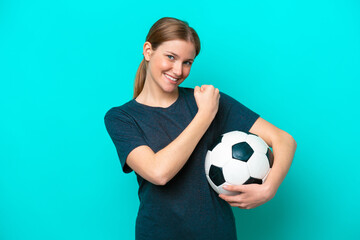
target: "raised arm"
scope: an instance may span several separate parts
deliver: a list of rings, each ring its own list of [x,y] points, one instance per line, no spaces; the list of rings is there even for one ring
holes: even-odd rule
[[[126,161],[128,166],[130,167],[138,174],[148,181],[158,185],[164,185],[176,175],[184,165],[189,158],[198,143],[212,122],[218,110],[219,100],[220,97],[219,90],[211,85],[203,85],[201,88],[197,86],[194,90],[194,95],[198,108],[198,112],[188,126],[183,131],[180,135],[165,147],[156,153],[155,154],[149,146],[140,146],[132,150],[129,154]]]

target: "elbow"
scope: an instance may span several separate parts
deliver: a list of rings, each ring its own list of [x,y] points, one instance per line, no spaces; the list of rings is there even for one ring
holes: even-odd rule
[[[148,172],[145,174],[139,174],[142,178],[155,185],[159,186],[163,186],[167,184],[168,180],[162,175],[156,172]]]
[[[156,183],[155,185],[162,186],[166,185],[168,181],[167,181],[163,179],[159,179]]]
[[[297,143],[293,136],[288,133],[284,131],[285,138],[287,142],[291,144],[294,150],[295,151],[297,147]]]
[[[167,184],[168,180],[166,178],[159,176],[160,177],[156,177],[153,181],[153,184],[160,186],[163,186]]]
[[[153,184],[160,186],[163,186],[167,184],[168,180],[164,178],[156,178],[158,179],[154,180]]]
[[[165,185],[168,181],[168,180],[163,173],[163,171],[160,171],[156,166],[152,165],[150,165],[152,166],[147,168],[136,166],[138,167],[132,167],[129,165],[131,169],[133,169],[137,174],[138,175],[145,180],[155,185],[161,186]]]
[[[165,164],[158,164],[158,163],[155,158],[153,162],[154,164],[154,171],[152,172],[153,180],[153,184],[160,186],[164,186],[165,185],[171,180],[173,176],[170,170],[170,169],[166,168],[168,167],[163,165]]]
[[[163,186],[167,184],[169,180],[166,176],[166,175],[160,172],[158,172],[153,174],[154,177],[152,183],[159,186]]]
[[[292,137],[289,133],[291,143],[292,143],[294,150],[295,151],[297,147],[297,143],[293,137],[293,135]]]
[[[280,130],[274,137],[272,143],[275,145],[279,143],[283,143],[287,145],[291,145],[294,150],[296,149],[297,145],[297,144],[293,136],[286,132],[287,131]]]

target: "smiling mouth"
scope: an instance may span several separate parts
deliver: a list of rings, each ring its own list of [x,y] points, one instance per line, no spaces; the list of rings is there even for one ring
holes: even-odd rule
[[[172,82],[176,82],[181,78],[174,78],[166,74],[164,74],[166,78],[172,81]]]

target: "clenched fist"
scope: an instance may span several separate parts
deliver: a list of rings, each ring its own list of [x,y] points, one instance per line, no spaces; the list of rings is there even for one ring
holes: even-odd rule
[[[220,97],[219,90],[212,85],[202,85],[201,87],[197,86],[194,89],[194,95],[198,108],[198,114],[202,114],[206,117],[208,117],[212,121],[216,114],[218,110],[219,100]]]

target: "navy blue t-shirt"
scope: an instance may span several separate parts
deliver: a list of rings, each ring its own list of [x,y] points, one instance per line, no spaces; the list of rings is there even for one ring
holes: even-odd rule
[[[219,106],[218,111],[213,121],[201,139],[183,168],[164,186],[156,185],[149,182],[136,173],[139,188],[138,193],[140,202],[135,231],[137,240],[149,239],[164,240],[188,239],[205,240],[232,240],[236,239],[235,219],[230,205],[219,197],[217,193],[213,190],[207,181],[204,164],[206,153],[217,137],[226,132],[238,130],[247,132],[257,119],[259,115],[224,93],[220,92]],[[105,126],[116,148],[123,171],[127,174],[133,170],[126,164],[127,155],[135,148],[142,145],[148,145],[155,153],[164,148],[177,137],[189,124],[197,113],[198,109],[194,96],[194,88],[179,87],[179,97],[173,104],[166,108],[149,106],[139,103],[133,99],[120,106],[111,108],[105,115]]]

